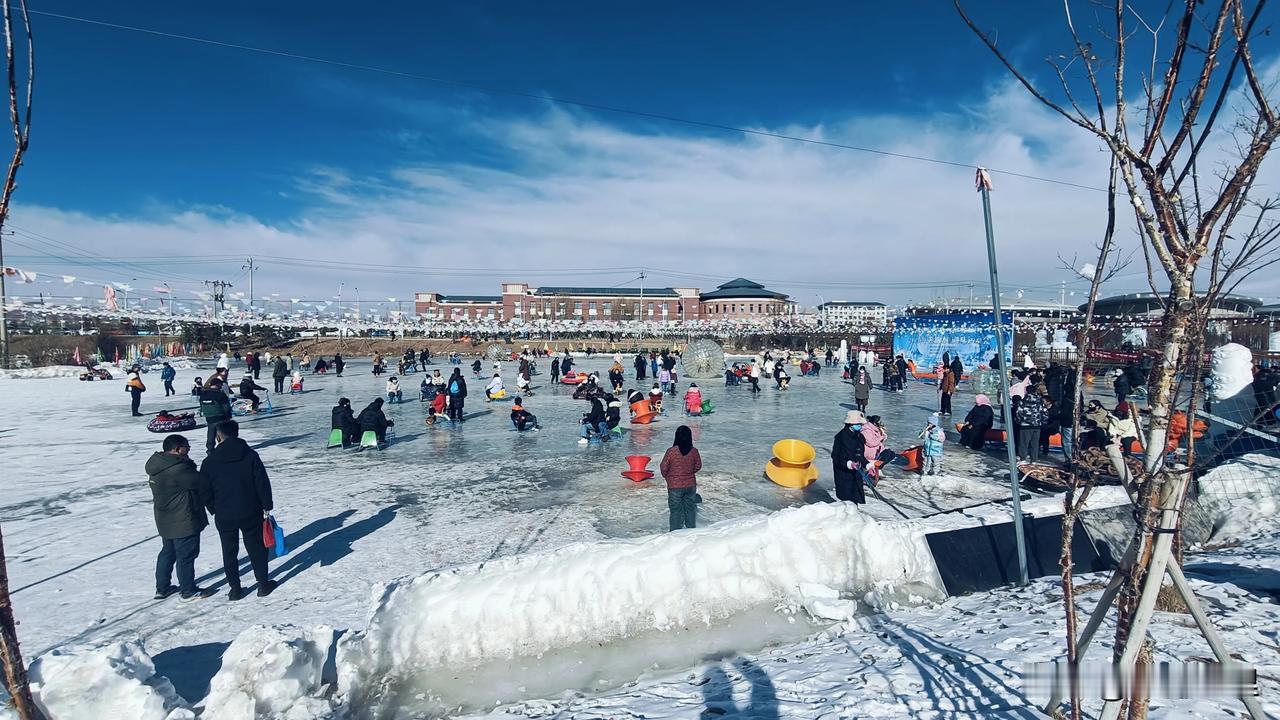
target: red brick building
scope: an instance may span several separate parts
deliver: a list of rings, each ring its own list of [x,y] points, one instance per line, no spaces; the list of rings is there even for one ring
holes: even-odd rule
[[[434,292],[420,292],[415,294],[415,312],[424,319],[441,321],[483,320],[532,322],[537,320],[618,321],[644,320],[653,322],[753,317],[793,312],[793,306],[784,294],[771,292],[756,283],[741,278],[725,284],[711,293],[701,295],[698,288],[659,287],[655,288],[534,287],[524,283],[503,283],[500,295],[446,295]]]

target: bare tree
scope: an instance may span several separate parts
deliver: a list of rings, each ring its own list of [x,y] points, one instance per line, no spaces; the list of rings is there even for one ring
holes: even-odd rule
[[[1112,157],[1112,168],[1131,204],[1151,287],[1163,299],[1163,313],[1158,341],[1159,359],[1148,379],[1150,419],[1145,435],[1146,457],[1139,476],[1132,478],[1138,521],[1116,588],[1109,587],[1104,599],[1114,597],[1118,608],[1114,655],[1123,672],[1131,671],[1140,654],[1150,652],[1145,633],[1166,573],[1181,590],[1187,586],[1171,553],[1190,479],[1189,466],[1166,463],[1165,447],[1183,383],[1197,384],[1204,323],[1219,297],[1259,270],[1280,261],[1275,199],[1257,200],[1250,196],[1263,161],[1280,135],[1280,121],[1268,85],[1255,64],[1249,43],[1264,30],[1257,24],[1267,0],[1172,0],[1161,17],[1147,17],[1123,0],[1079,2],[1097,17],[1097,27],[1083,31],[1074,20],[1072,0],[1063,0],[1066,51],[1046,59],[1056,81],[1051,92],[1001,50],[992,31],[985,30],[966,13],[960,0],[953,0],[962,19],[1024,88],[1049,109],[1098,139]],[[1146,700],[1138,695],[1127,704],[1129,718],[1145,717]],[[1102,717],[1115,718],[1122,707],[1108,702]],[[1139,80],[1135,91],[1129,74],[1136,65]],[[1212,646],[1216,639],[1211,628],[1201,628]]]
[[[34,63],[33,42],[25,0],[18,1],[27,48],[27,63],[25,99],[21,113],[14,45],[14,32],[10,0],[3,0],[3,17],[6,46],[10,118],[13,128],[15,146],[0,195],[0,232],[8,218],[11,199],[16,186],[17,173],[22,164],[28,145],[34,81]],[[23,720],[31,720],[42,717],[32,698],[28,685],[26,669],[17,639],[15,618],[9,592],[7,569],[3,546],[3,536],[0,532],[0,662],[3,666],[6,684],[19,717]],[[0,340],[4,341],[0,353],[0,360],[4,367],[8,366],[8,339],[4,308],[4,273],[0,270]],[[0,267],[3,267],[3,248],[0,244]]]

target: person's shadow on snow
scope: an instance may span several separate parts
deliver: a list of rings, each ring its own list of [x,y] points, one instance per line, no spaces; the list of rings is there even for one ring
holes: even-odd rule
[[[701,686],[704,707],[699,720],[716,720],[720,718],[737,718],[757,720],[778,720],[779,716],[777,696],[772,682],[768,675],[751,660],[738,657],[732,663],[750,685],[749,704],[744,708],[739,708],[733,700],[733,681],[720,664],[711,666],[704,676]]]
[[[289,559],[272,570],[271,575],[282,586],[296,575],[309,569],[315,565],[327,566],[335,563],[351,553],[353,543],[372,534],[389,523],[396,517],[400,504],[396,504],[382,509],[376,514],[325,534],[305,549],[292,554]]]

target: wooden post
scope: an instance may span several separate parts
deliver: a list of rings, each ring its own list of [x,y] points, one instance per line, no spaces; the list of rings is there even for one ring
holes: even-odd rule
[[[25,664],[23,660],[16,632],[16,622],[10,597],[2,530],[0,528],[0,663],[2,663],[6,681],[15,709],[22,720],[40,720],[43,716],[36,705],[30,692]]]

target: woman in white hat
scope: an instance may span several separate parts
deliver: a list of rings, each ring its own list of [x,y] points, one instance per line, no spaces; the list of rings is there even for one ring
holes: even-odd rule
[[[862,411],[852,410],[847,413],[844,423],[844,427],[835,437],[831,453],[837,500],[865,504],[863,485],[866,474],[865,439],[861,432],[866,419]]]

